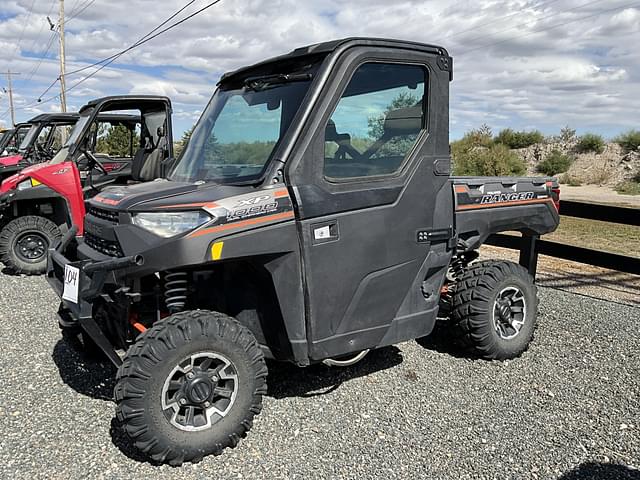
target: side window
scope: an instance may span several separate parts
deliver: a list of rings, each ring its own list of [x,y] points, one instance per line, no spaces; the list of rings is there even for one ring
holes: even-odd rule
[[[56,152],[61,148],[69,137],[71,131],[74,126],[66,125],[56,125],[52,140],[51,141],[51,149]]]
[[[96,144],[93,148],[95,154],[102,155],[114,158],[121,158],[132,157],[139,145],[139,125],[134,129],[133,125],[121,124],[114,124],[106,122],[94,122],[91,128],[93,132],[97,126],[97,135]]]
[[[424,67],[413,65],[374,63],[365,63],[355,71],[326,126],[325,133],[324,174],[326,178],[343,179],[391,174],[399,170],[404,160],[413,147],[419,134],[425,125],[427,72]]]

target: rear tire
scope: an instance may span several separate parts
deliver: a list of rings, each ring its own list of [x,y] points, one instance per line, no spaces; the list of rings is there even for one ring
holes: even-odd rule
[[[516,358],[526,351],[533,338],[538,304],[537,289],[531,276],[524,267],[510,261],[483,261],[471,265],[457,282],[451,318],[454,330],[454,338],[472,354],[488,360],[502,360]]]
[[[49,219],[38,216],[23,216],[15,219],[8,223],[0,232],[0,260],[16,274],[38,275],[45,272],[47,263],[47,251],[62,234],[57,225]]]
[[[261,349],[251,332],[232,318],[220,313],[199,310],[178,313],[159,322],[140,336],[128,352],[117,373],[115,392],[117,418],[135,446],[154,461],[174,465],[199,461],[207,454],[220,454],[226,447],[235,447],[252,426],[253,418],[262,410],[262,397],[266,392],[267,369]]]

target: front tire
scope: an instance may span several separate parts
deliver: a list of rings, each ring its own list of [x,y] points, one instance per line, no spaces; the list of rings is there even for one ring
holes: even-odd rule
[[[186,462],[196,462],[210,454],[219,455],[226,447],[235,447],[252,426],[253,418],[262,410],[262,397],[266,392],[267,369],[261,349],[251,332],[232,318],[220,313],[199,310],[177,313],[157,323],[143,334],[129,350],[117,373],[117,383],[115,388],[116,414],[134,445],[154,461],[176,465]]]
[[[525,268],[515,263],[507,261],[483,261],[471,265],[457,282],[453,302],[452,319],[454,330],[454,336],[462,346],[475,355],[488,360],[502,360],[516,358],[526,351],[533,338],[538,304],[537,291],[534,281]]]
[[[47,249],[63,235],[57,225],[49,219],[38,216],[23,216],[15,219],[8,223],[0,232],[0,260],[16,274],[38,275],[45,272],[47,263]]]

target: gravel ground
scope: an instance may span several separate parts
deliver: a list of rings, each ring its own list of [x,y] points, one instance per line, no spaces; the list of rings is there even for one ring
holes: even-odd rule
[[[60,340],[55,318],[57,301],[43,279],[0,276],[0,479],[66,478],[327,478],[574,479],[640,479],[640,308],[541,287],[540,323],[533,346],[521,359],[503,363],[467,360],[444,345],[425,345],[413,341],[374,352],[354,367],[340,370],[319,366],[302,369],[270,363],[269,392],[253,430],[237,448],[197,464],[175,468],[148,464],[131,449],[113,420],[111,368],[83,363]]]

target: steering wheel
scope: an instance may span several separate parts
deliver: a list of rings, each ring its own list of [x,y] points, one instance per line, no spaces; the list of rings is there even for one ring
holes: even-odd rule
[[[82,152],[88,160],[88,164],[89,172],[95,168],[103,173],[103,174],[108,175],[108,172],[102,164],[92,153],[85,149],[83,149]]]

